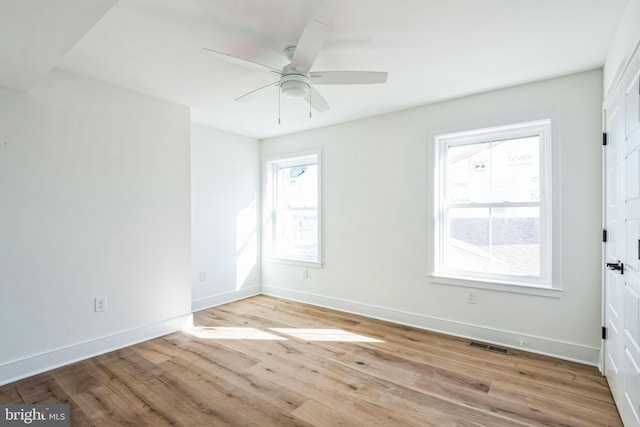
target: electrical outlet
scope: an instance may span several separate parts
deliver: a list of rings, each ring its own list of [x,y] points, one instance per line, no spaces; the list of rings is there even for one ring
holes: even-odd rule
[[[106,297],[96,297],[94,301],[94,306],[95,312],[99,312],[106,311]]]
[[[475,291],[468,291],[467,295],[467,299],[466,302],[472,304],[476,304],[477,302],[477,296]]]
[[[305,268],[303,271],[303,278],[306,279],[308,278],[308,269]]]
[[[203,282],[206,280],[206,276],[205,272],[200,272],[199,275],[199,279],[202,283]]]

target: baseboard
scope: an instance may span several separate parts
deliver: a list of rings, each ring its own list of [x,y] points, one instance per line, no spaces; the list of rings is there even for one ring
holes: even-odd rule
[[[263,294],[310,304],[341,311],[392,322],[464,338],[476,340],[567,360],[598,367],[600,350],[599,348],[518,333],[429,316],[397,310],[340,299],[267,285],[262,285]],[[524,345],[520,345],[520,341],[524,341]]]
[[[242,299],[261,294],[261,286],[253,286],[251,287],[243,288],[239,290],[222,293],[192,301],[192,311],[194,312],[217,306]]]
[[[193,315],[189,313],[183,315],[122,332],[86,341],[57,349],[26,357],[21,359],[0,364],[0,386],[66,365],[135,344],[175,332],[193,324]]]

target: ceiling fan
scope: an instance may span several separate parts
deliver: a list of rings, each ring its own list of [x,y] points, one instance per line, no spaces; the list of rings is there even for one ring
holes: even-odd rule
[[[286,48],[284,52],[290,63],[280,69],[203,47],[202,51],[212,54],[226,61],[261,71],[267,71],[279,76],[279,80],[251,91],[238,97],[234,101],[241,101],[266,88],[279,85],[282,94],[289,98],[304,98],[316,111],[323,112],[329,110],[329,105],[319,92],[315,89],[314,85],[343,84],[379,84],[386,83],[387,77],[387,72],[359,71],[310,71],[319,53],[323,46],[329,30],[329,26],[316,20],[310,19],[307,24],[297,44]]]

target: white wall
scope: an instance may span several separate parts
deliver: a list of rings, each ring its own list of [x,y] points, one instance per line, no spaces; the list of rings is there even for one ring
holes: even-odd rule
[[[364,120],[263,141],[262,152],[264,157],[321,148],[323,161],[323,269],[309,269],[309,279],[303,279],[302,268],[265,262],[263,266],[263,292],[465,336],[516,346],[524,339],[526,349],[597,364],[600,345],[601,277],[601,126],[602,72],[598,70],[487,93]],[[560,226],[561,252],[553,255],[561,258],[563,291],[561,299],[487,290],[477,290],[477,304],[465,303],[466,288],[429,283],[427,276],[427,258],[429,247],[427,236],[428,189],[431,184],[427,161],[431,146],[430,133],[478,128],[552,116],[560,136],[552,143],[558,145],[556,184],[560,202]]]
[[[640,0],[629,0],[623,18],[619,24],[607,57],[604,67],[604,86],[605,96],[612,90],[611,86],[614,82],[620,70],[620,66],[631,58],[632,51],[635,49],[640,41]]]
[[[257,140],[240,136],[199,125],[193,125],[191,133],[192,201],[192,310],[199,310],[243,297],[260,293],[261,271],[259,251],[260,245],[260,206],[259,202],[260,182],[260,146]]]
[[[27,95],[0,91],[0,326],[0,383],[177,329],[189,317],[191,297],[190,268],[190,218],[189,109],[88,80],[60,71],[53,71]],[[107,297],[107,312],[94,313],[94,299],[97,295]]]

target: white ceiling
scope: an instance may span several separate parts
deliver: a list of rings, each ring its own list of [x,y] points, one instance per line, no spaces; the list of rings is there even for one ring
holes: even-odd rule
[[[461,96],[590,69],[602,66],[627,0],[209,0],[119,0],[107,11],[113,0],[0,0],[0,86],[16,90],[28,90],[55,65],[68,71],[190,107],[194,122],[260,139],[376,115]],[[206,47],[279,68],[287,63],[283,48],[295,44],[310,17],[330,25],[329,36],[311,71],[342,70],[389,71],[387,85],[317,86],[332,109],[309,118],[309,107],[303,100],[281,98],[281,124],[278,124],[278,93],[274,86],[245,102],[233,102],[236,97],[278,79],[273,74],[248,69],[200,51]]]

